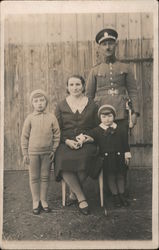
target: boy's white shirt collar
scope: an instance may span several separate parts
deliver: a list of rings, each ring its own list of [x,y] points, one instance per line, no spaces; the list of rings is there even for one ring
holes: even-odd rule
[[[117,125],[114,121],[113,124],[111,126],[107,126],[102,123],[99,125],[99,126],[105,130],[106,130],[110,127],[112,127],[114,129],[118,128],[117,127]]]

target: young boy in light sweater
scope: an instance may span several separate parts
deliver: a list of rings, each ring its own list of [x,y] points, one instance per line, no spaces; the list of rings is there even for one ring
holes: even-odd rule
[[[21,145],[23,157],[24,164],[29,164],[29,168],[30,186],[32,195],[33,203],[33,214],[38,215],[42,209],[45,212],[51,212],[47,202],[47,195],[49,182],[49,178],[51,163],[54,158],[54,154],[59,144],[60,138],[60,131],[57,119],[54,115],[46,111],[48,100],[47,94],[42,89],[37,89],[32,92],[30,96],[30,101],[33,108],[33,113],[29,114],[24,123],[21,138]]]

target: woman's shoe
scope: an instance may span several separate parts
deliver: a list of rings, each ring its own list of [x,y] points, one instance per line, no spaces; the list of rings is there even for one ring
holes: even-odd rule
[[[119,194],[121,195],[119,196],[121,201],[121,203],[124,207],[128,207],[130,205],[128,201],[124,196],[123,194]]]
[[[78,206],[80,213],[84,214],[82,215],[86,215],[90,214],[90,211],[88,206],[87,206],[83,208],[80,207],[80,205],[82,202],[86,202],[87,204],[87,201],[85,200],[81,200],[83,201],[78,202]]]
[[[35,215],[39,215],[41,211],[41,207],[39,202],[39,206],[37,208],[33,209],[33,214]]]

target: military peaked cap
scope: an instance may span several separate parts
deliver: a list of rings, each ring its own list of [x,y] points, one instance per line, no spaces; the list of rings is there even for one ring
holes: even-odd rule
[[[111,29],[104,29],[99,32],[98,33],[96,36],[96,42],[99,44],[104,41],[107,40],[112,40],[116,41],[118,36],[118,34],[115,30]]]

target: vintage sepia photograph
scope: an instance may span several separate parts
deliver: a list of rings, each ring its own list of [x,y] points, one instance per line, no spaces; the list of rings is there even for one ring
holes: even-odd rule
[[[144,1],[127,1],[113,0],[111,1],[5,1],[1,3],[1,143],[1,185],[0,189],[1,199],[1,236],[0,245],[1,249],[158,249],[158,243],[158,23],[158,4],[156,0]]]

